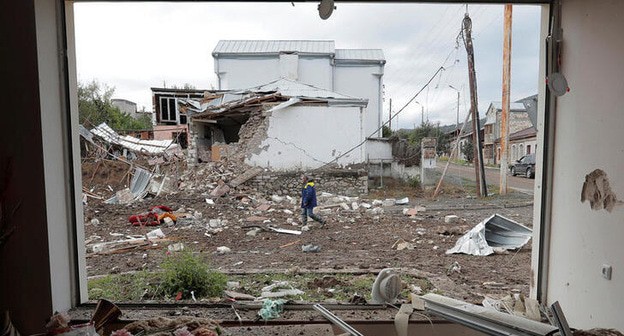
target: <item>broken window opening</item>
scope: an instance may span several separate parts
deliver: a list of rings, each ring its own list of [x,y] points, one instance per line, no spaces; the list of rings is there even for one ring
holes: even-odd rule
[[[210,119],[205,122],[199,122],[193,121],[193,113],[181,108],[180,101],[183,96],[178,96],[175,93],[173,97],[158,96],[159,105],[160,111],[155,113],[160,116],[160,122],[168,125],[189,124],[189,132],[173,131],[168,132],[175,143],[181,144],[182,149],[187,149],[185,143],[189,143],[193,140],[196,141],[197,155],[195,162],[188,161],[194,163],[213,163],[210,165],[203,165],[199,168],[208,170],[213,169],[215,170],[200,176],[207,178],[202,182],[183,180],[184,179],[177,180],[181,175],[170,175],[162,174],[156,181],[162,184],[162,190],[160,185],[150,185],[147,189],[152,199],[161,200],[163,199],[153,195],[163,194],[172,183],[176,182],[180,184],[180,190],[190,195],[194,188],[199,188],[202,183],[208,185],[212,183],[219,183],[211,177],[215,175],[223,180],[230,182],[234,176],[232,167],[226,164],[220,165],[215,164],[215,161],[219,161],[225,158],[229,159],[228,155],[235,153],[240,155],[246,152],[242,150],[238,150],[230,151],[219,146],[223,144],[228,145],[234,145],[239,144],[245,140],[246,134],[246,128],[254,129],[256,124],[248,123],[254,116],[280,104],[284,101],[264,103],[248,104],[246,108],[257,108],[252,111],[246,111],[239,114],[232,114],[214,119]],[[267,175],[261,177],[266,179],[270,182],[264,182],[260,179],[254,186],[261,190],[275,190],[275,198],[271,198],[267,203],[271,202],[278,204],[289,197],[293,199],[298,197],[298,191],[300,187],[297,181],[292,179],[288,180],[274,180],[274,176]],[[327,196],[328,207],[320,210],[331,210],[327,213],[332,213],[339,208],[344,209],[340,211],[353,211],[357,214],[366,218],[375,216],[383,218],[383,209],[381,205],[358,200],[355,206],[350,202],[350,198],[342,198],[342,202],[335,204],[330,203],[332,198]],[[256,195],[252,194],[253,198],[248,194],[251,187],[247,186],[243,186],[236,192],[240,191],[241,195],[237,195],[233,200],[224,200],[224,198],[215,198],[211,196],[210,201],[222,202],[225,204],[236,201],[238,206],[247,208],[243,211],[257,211],[263,213],[258,218],[268,214],[266,211],[262,211],[250,206],[250,204],[257,206],[262,205],[254,203]],[[224,220],[228,222],[228,218],[222,219],[217,214],[209,213],[216,218],[205,218],[206,226],[208,235],[206,239],[213,239],[219,238],[219,230],[226,225],[217,224],[217,222]],[[195,204],[174,201],[177,208],[188,210],[187,207],[199,212],[201,217],[203,209],[203,204]],[[326,102],[310,100],[305,100],[296,105],[299,107],[328,107],[331,105]],[[155,171],[162,169],[167,165],[159,161],[163,158],[153,158],[151,162],[160,162],[154,165],[149,165],[150,170]],[[290,204],[281,208],[273,208],[282,211],[297,212],[297,200],[294,205]],[[328,190],[327,185],[335,181],[323,180],[319,180],[319,190]],[[386,265],[373,262],[373,264],[367,265],[370,269],[377,269]],[[299,244],[297,243],[283,247],[280,247],[292,243],[291,241],[278,246],[281,250]],[[411,260],[397,259],[396,264],[410,264]],[[306,151],[304,160],[314,160],[314,156]],[[213,189],[206,188],[200,189],[207,194]],[[350,219],[345,219],[343,226],[353,226],[347,221]],[[420,157],[415,155],[410,155],[408,159],[417,159]],[[326,279],[326,276],[318,276],[312,280],[317,281],[317,278]],[[130,174],[123,176],[128,183]],[[242,218],[244,223],[253,216]],[[198,100],[206,98],[206,94],[200,97],[196,96]],[[500,160],[500,147],[497,150],[497,156]],[[359,179],[366,178],[365,176],[358,176],[352,179]],[[175,251],[180,245],[176,245],[171,248]],[[93,212],[89,212],[88,216],[96,216]],[[416,218],[416,215],[410,215],[410,220]],[[97,217],[89,217],[89,223]],[[283,143],[284,146],[291,146],[293,144]],[[113,181],[114,177],[110,177],[107,182]],[[292,219],[298,215],[295,214],[288,218]],[[287,217],[281,218],[286,224]],[[357,190],[352,193],[357,194],[361,190]],[[298,249],[295,249],[293,253],[299,253]],[[370,213],[366,207],[365,206],[370,206]],[[275,185],[279,186],[282,185],[282,188],[276,188]],[[345,206],[352,210],[345,210]],[[214,156],[213,151],[219,154]],[[280,202],[274,201],[279,199],[282,198]],[[219,206],[225,207],[221,202]],[[270,218],[266,217],[262,220],[267,220]],[[185,98],[191,98],[187,94]],[[233,261],[232,265],[239,261]],[[328,140],[326,139],[314,139],[317,140]],[[281,268],[279,272],[284,273]],[[203,203],[204,197],[200,201]],[[204,211],[204,216],[208,213]],[[344,267],[339,264],[338,267]],[[327,276],[331,278],[332,274]],[[121,170],[118,166],[116,169]],[[233,160],[234,164],[237,162]]]

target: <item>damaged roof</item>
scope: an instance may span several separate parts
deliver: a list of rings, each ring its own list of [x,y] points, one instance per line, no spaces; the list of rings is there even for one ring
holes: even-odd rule
[[[147,152],[153,154],[162,153],[169,149],[177,147],[178,145],[173,143],[173,140],[142,140],[129,136],[121,136],[105,123],[103,123],[94,128],[89,132],[99,137],[105,141],[114,144],[139,152]],[[83,132],[87,129],[81,130],[81,135],[87,139],[89,133]]]
[[[358,98],[317,87],[297,81],[285,78],[281,78],[266,84],[241,91],[245,92],[261,93],[278,92],[283,96],[301,98],[318,98],[325,99],[348,100],[354,102],[367,104],[368,99]]]
[[[361,106],[366,107],[368,103],[368,99],[358,98],[338,93],[293,80],[284,78],[281,78],[263,85],[239,91],[219,95],[208,103],[200,104],[192,99],[183,99],[178,101],[184,104],[196,113],[191,117],[199,119],[208,118],[216,115],[242,106],[270,101],[281,101],[290,100],[289,106],[301,102],[322,102],[332,106],[339,105]]]
[[[335,51],[334,41],[328,40],[220,40],[212,53],[213,56],[224,54],[277,54],[281,52],[294,52],[304,54],[333,54]]]

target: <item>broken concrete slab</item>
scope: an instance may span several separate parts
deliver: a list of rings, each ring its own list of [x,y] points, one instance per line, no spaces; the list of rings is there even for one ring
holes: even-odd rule
[[[217,187],[210,193],[211,196],[216,197],[221,197],[228,193],[231,189],[226,183],[221,180],[220,180]]]
[[[224,290],[224,293],[226,296],[235,300],[240,300],[242,301],[247,300],[252,301],[256,299],[254,296],[247,294],[237,292],[229,290]]]
[[[444,219],[445,223],[454,223],[459,221],[459,217],[455,215],[446,215]]]
[[[298,289],[286,289],[288,290],[283,290],[275,292],[263,292],[261,293],[261,297],[266,298],[273,298],[289,296],[300,295],[304,294],[304,292]]]
[[[249,169],[242,174],[238,176],[229,183],[229,185],[233,188],[235,188],[249,180],[264,171],[264,169],[259,167],[254,167],[250,169]]]

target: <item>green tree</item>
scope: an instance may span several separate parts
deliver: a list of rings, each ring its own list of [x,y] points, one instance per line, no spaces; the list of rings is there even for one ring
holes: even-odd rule
[[[426,137],[432,137],[437,139],[437,150],[438,154],[445,153],[449,152],[451,136],[440,131],[440,127],[428,121],[424,121],[421,125],[410,132],[407,137],[411,145],[419,147],[422,139]]]
[[[382,128],[382,137],[387,138],[391,137],[393,135],[393,131],[387,126],[385,124]]]
[[[465,159],[469,162],[471,162],[473,161],[474,151],[473,152],[474,148],[472,141],[473,140],[469,140],[464,144],[462,144],[461,149],[462,154],[467,158]]]
[[[128,114],[124,113],[112,104],[111,98],[114,93],[114,87],[110,87],[95,80],[90,82],[78,84],[79,114],[79,122],[87,127],[93,127],[105,122],[112,128],[117,131],[140,130],[152,129],[151,119],[147,116],[136,119]]]

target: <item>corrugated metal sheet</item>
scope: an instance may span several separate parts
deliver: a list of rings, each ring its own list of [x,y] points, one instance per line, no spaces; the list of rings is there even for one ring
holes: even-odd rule
[[[117,133],[105,123],[103,123],[91,130],[91,133],[101,138],[110,143],[116,144],[137,152],[146,152],[154,154],[158,154],[177,146],[172,140],[142,140],[129,136],[121,136]]]
[[[506,249],[518,249],[525,245],[532,238],[532,229],[497,214],[494,214],[477,225],[463,236],[459,238],[454,247],[446,251],[446,254],[461,253],[479,256],[486,256],[494,253],[494,247]]]
[[[213,51],[213,55],[218,54],[243,54],[293,52],[316,54],[333,54],[335,51],[334,41],[328,40],[220,40]]]
[[[340,60],[364,60],[385,61],[384,55],[382,49],[335,49],[335,59]]]

